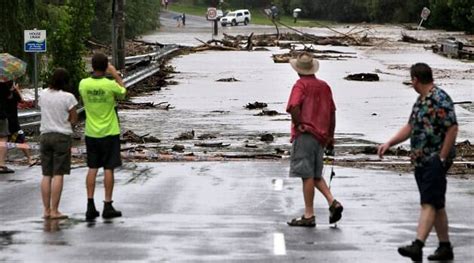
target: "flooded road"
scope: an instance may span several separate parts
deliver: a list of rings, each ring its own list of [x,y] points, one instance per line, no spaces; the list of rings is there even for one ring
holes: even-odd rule
[[[162,262],[403,262],[395,247],[408,243],[415,235],[419,206],[416,185],[411,173],[335,167],[336,176],[331,185],[334,196],[344,204],[343,218],[336,227],[328,224],[328,209],[321,195],[316,194],[315,201],[317,227],[313,229],[289,228],[286,221],[303,213],[303,200],[300,180],[288,178],[289,160],[270,161],[126,163],[116,174],[114,206],[125,214],[122,218],[85,223],[86,193],[84,184],[86,169],[78,165],[66,179],[60,209],[71,217],[66,220],[43,220],[39,189],[41,167],[12,166],[17,173],[0,177],[0,261],[41,262],[112,262],[117,261]],[[139,134],[150,134],[162,140],[159,146],[169,149],[174,144],[184,144],[186,152],[206,153],[210,149],[195,146],[199,139],[180,141],[173,139],[182,132],[194,130],[196,135],[213,134],[216,138],[205,141],[226,143],[231,145],[215,151],[235,153],[249,152],[245,144],[253,144],[252,152],[272,153],[276,148],[289,149],[290,118],[284,112],[288,96],[297,76],[288,64],[275,64],[270,55],[287,51],[270,47],[270,51],[238,52],[204,52],[181,56],[170,60],[177,72],[173,75],[178,84],[132,99],[137,102],[169,102],[174,108],[167,110],[120,110],[123,130],[130,129]],[[345,60],[322,60],[318,75],[332,86],[337,108],[337,148],[344,144],[371,144],[384,141],[406,122],[416,95],[412,88],[401,84],[408,78],[408,66],[419,61],[429,62],[434,68],[437,81],[457,101],[473,100],[473,65],[441,57],[423,49],[423,45],[397,43],[400,27],[377,27],[377,33],[389,39],[376,47],[342,47],[320,46],[315,48],[356,52],[357,58]],[[474,190],[474,180],[449,178],[447,200],[451,239],[457,262],[472,262],[474,258]],[[210,38],[210,24],[202,19],[189,16],[186,28],[177,28],[172,14],[165,14],[162,20],[163,28],[143,38],[148,41],[200,45],[196,38],[206,40]],[[459,140],[474,139],[473,112],[461,107],[456,107],[460,125]],[[382,81],[373,83],[347,81],[342,78],[351,73],[373,72],[377,69],[388,74],[379,73]],[[220,31],[232,34],[273,33],[274,28],[251,25],[225,28]],[[255,116],[260,110],[247,110],[243,106],[254,101],[266,102],[269,108],[283,114],[275,116]],[[97,207],[102,211],[103,177],[99,175],[95,199]],[[437,246],[436,235],[432,233],[424,250],[426,255],[431,254]],[[276,141],[269,143],[260,141],[260,134],[273,133]],[[308,33],[331,34],[328,29],[306,29]],[[215,80],[232,77],[241,81],[225,83]],[[424,36],[447,34],[434,31],[420,32]],[[326,167],[324,173],[328,179],[330,168]],[[351,30],[341,25],[337,30]]]
[[[207,133],[219,134],[216,140],[231,143],[231,147],[238,147],[248,142],[253,142],[259,133],[275,133],[277,138],[272,146],[289,148],[290,115],[285,114],[286,103],[293,84],[298,77],[288,64],[275,64],[271,58],[272,54],[280,54],[288,51],[270,47],[270,51],[209,51],[177,57],[170,62],[179,73],[173,75],[178,85],[170,86],[159,92],[134,100],[140,102],[169,102],[176,108],[167,112],[160,111],[122,112],[123,124],[126,129],[138,130],[143,129],[171,144],[178,133],[194,129],[198,134]],[[385,141],[406,122],[417,95],[413,88],[402,83],[409,80],[409,67],[416,62],[425,62],[433,66],[436,83],[448,92],[455,101],[474,101],[474,64],[443,57],[425,49],[423,44],[411,44],[400,42],[402,28],[394,26],[381,26],[373,25],[371,30],[367,31],[370,37],[384,38],[377,45],[368,47],[350,47],[312,46],[320,50],[332,50],[356,53],[356,58],[343,60],[321,60],[317,76],[327,81],[332,88],[337,109],[336,139],[350,137],[354,139],[380,143]],[[166,17],[162,20],[164,25],[159,32],[144,36],[144,40],[168,43],[175,42],[188,45],[200,45],[196,38],[206,40],[211,38],[205,34],[210,32],[209,22],[195,18],[184,28],[176,29]],[[458,141],[469,140],[474,142],[474,111],[458,106],[456,110],[460,127]],[[274,27],[255,26],[220,27],[220,32],[228,34],[274,33]],[[243,108],[247,103],[256,101],[265,102],[270,110],[275,110],[283,114],[272,117],[260,117],[254,116],[259,111],[250,111]],[[348,81],[343,78],[350,73],[379,72],[381,80],[377,82],[366,82]],[[410,33],[421,39],[434,39],[441,36],[460,35],[439,31],[411,31]],[[320,35],[335,34],[329,30],[324,28],[304,28],[305,32]],[[216,79],[233,77],[242,81],[228,83],[216,82]],[[348,32],[354,25],[335,27],[341,32]],[[283,27],[282,32],[291,32]],[[142,120],[138,125],[136,119]]]

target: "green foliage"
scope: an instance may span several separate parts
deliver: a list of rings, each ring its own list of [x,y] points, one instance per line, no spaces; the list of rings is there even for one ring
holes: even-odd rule
[[[155,29],[158,25],[161,0],[125,0],[125,33],[127,38],[132,38]],[[112,25],[112,0],[96,0],[95,13],[91,28],[92,34],[92,38],[107,44],[111,43]]]
[[[428,20],[428,25],[435,27],[443,27],[449,29],[454,29],[453,25],[451,22],[451,17],[452,11],[449,7],[448,4],[448,0],[430,0],[430,6],[431,12],[430,16]]]
[[[470,32],[474,32],[474,20],[473,16],[474,12],[474,0],[449,0],[448,5],[452,10],[451,17],[451,21],[455,29],[465,29]]]
[[[50,73],[54,68],[61,67],[65,68],[70,72],[71,82],[73,88],[72,92],[77,95],[77,87],[80,80],[86,76],[85,68],[85,64],[83,60],[83,56],[86,52],[85,41],[90,35],[90,27],[94,14],[94,0],[82,0],[80,1],[68,0],[64,6],[58,6],[52,5],[48,6],[48,15],[47,20],[43,21],[48,31],[48,54],[53,58],[49,61],[48,68]]]
[[[112,17],[112,0],[97,0],[95,6],[95,13],[94,18],[92,22],[91,29],[91,34],[92,38],[102,43],[111,43]]]
[[[125,22],[125,33],[127,38],[132,38],[139,35],[155,29],[158,25],[160,6],[161,1],[155,0],[126,0],[125,11],[126,15]]]

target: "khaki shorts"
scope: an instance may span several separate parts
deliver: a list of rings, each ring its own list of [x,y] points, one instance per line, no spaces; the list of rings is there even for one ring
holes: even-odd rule
[[[9,134],[8,119],[0,119],[0,138],[4,137],[8,137],[10,133]]]
[[[42,170],[44,176],[48,176],[70,174],[71,160],[71,136],[59,133],[46,133],[41,135],[40,142],[40,150]]]
[[[323,162],[324,153],[324,149],[316,139],[310,134],[304,133],[299,136],[293,141],[292,148],[290,166],[290,177],[311,178],[322,178]]]

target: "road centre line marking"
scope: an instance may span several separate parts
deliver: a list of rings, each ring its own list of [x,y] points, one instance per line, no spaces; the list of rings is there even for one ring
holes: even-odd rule
[[[286,255],[286,249],[285,238],[283,233],[274,233],[273,235],[274,251],[274,255]]]
[[[274,185],[274,190],[277,191],[281,191],[283,188],[283,180],[281,179],[274,179],[273,183]]]

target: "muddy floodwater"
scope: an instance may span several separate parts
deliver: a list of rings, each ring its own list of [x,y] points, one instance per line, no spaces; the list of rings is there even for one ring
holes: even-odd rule
[[[158,92],[135,98],[135,102],[168,102],[175,108],[168,111],[157,110],[121,111],[123,129],[130,129],[138,133],[148,133],[162,139],[163,145],[184,144],[187,152],[206,151],[210,150],[193,146],[198,140],[179,141],[173,140],[182,132],[194,130],[197,136],[204,134],[217,135],[212,141],[231,145],[222,151],[246,152],[245,145],[256,144],[257,148],[251,151],[271,151],[275,148],[289,149],[290,116],[285,113],[286,103],[293,84],[298,77],[289,64],[278,64],[273,62],[271,55],[289,52],[272,46],[268,51],[209,51],[179,56],[169,62],[177,71],[173,76],[178,85],[169,86]],[[332,88],[337,110],[336,139],[342,144],[360,145],[384,142],[402,126],[406,123],[417,94],[411,86],[404,85],[403,81],[409,81],[409,67],[416,62],[425,62],[432,66],[436,83],[450,94],[454,101],[474,101],[474,64],[440,56],[425,48],[426,44],[412,44],[400,42],[402,28],[397,26],[369,26],[351,25],[335,27],[339,32],[346,32],[354,28],[365,29],[368,36],[380,38],[376,45],[367,47],[312,46],[316,49],[354,52],[354,58],[335,60],[321,60],[317,76],[327,81]],[[188,28],[174,29],[172,23],[167,25],[165,21],[162,31],[145,36],[145,40],[166,43],[175,42],[190,46],[202,44],[196,38],[207,41],[211,38],[207,22],[196,23]],[[458,141],[474,140],[474,114],[470,105],[455,106],[460,128]],[[220,28],[222,34],[270,34],[275,32],[273,27],[258,26]],[[407,32],[420,39],[434,40],[441,36],[470,37],[463,34],[424,30]],[[275,116],[254,116],[261,111],[244,109],[245,104],[256,101],[268,103],[267,109],[282,113]],[[377,82],[363,82],[344,80],[345,76],[356,73],[378,73],[381,79]],[[336,33],[324,28],[299,28],[305,32],[317,35],[333,35]],[[271,143],[261,142],[259,136],[264,133],[274,134],[275,141]],[[241,81],[235,82],[215,82],[219,79],[232,77]],[[282,32],[291,32],[288,28]]]

